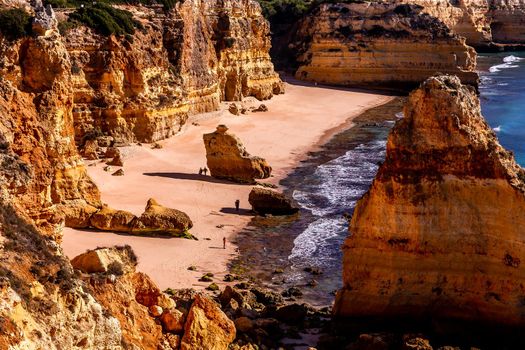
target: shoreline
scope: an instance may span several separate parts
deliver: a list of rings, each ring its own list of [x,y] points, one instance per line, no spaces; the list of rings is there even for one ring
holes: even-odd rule
[[[386,142],[387,136],[398,117],[397,113],[403,109],[405,97],[396,97],[389,102],[368,108],[353,118],[349,128],[342,128],[317,150],[309,152],[307,159],[303,161],[279,183],[289,197],[293,197],[294,192],[313,195],[322,201],[315,204],[314,209],[306,203],[301,203],[300,216],[294,219],[287,217],[254,217],[246,228],[237,233],[240,254],[231,264],[233,271],[239,271],[260,287],[269,289],[279,293],[292,287],[298,287],[303,294],[300,300],[318,308],[330,306],[333,302],[333,292],[341,287],[342,256],[338,259],[340,247],[348,235],[348,229],[346,224],[342,233],[335,228],[329,231],[333,234],[326,240],[331,242],[330,256],[332,260],[326,261],[327,253],[301,254],[301,258],[291,257],[293,247],[297,248],[295,240],[306,233],[310,226],[320,219],[326,222],[353,212],[353,196],[359,197],[367,191],[376,173],[369,179],[370,183],[356,188],[355,184],[347,183],[353,178],[359,178],[361,183],[367,175],[361,172],[348,173],[346,178],[336,180],[342,181],[352,189],[350,193],[340,194],[340,205],[323,203],[323,198],[330,197],[331,193],[318,192],[315,183],[329,184],[330,180],[316,175],[320,169],[363,147],[369,150],[368,159],[378,158],[377,149],[370,146],[379,142]],[[331,212],[323,215],[315,214],[316,209],[322,211],[329,208]],[[313,274],[304,270],[306,268],[322,272]],[[316,242],[316,249],[324,249],[321,242]],[[315,280],[314,286],[308,283]]]
[[[169,288],[188,288],[203,289],[210,284],[197,281],[205,273],[212,272],[216,283],[223,286],[222,277],[229,272],[229,263],[238,256],[237,246],[232,243],[253,218],[247,199],[252,186],[236,184],[196,174],[198,169],[206,164],[202,134],[214,131],[217,124],[226,124],[243,142],[250,153],[265,158],[274,169],[272,177],[264,181],[278,186],[280,191],[287,190],[279,183],[291,174],[312,152],[316,152],[336,134],[351,127],[355,118],[368,109],[387,103],[396,97],[368,91],[318,86],[288,79],[287,93],[262,102],[250,98],[242,103],[248,106],[257,106],[262,103],[269,107],[269,111],[238,116],[231,115],[227,110],[230,103],[223,103],[220,111],[192,116],[177,136],[159,142],[163,149],[151,149],[149,145],[125,147],[121,149],[124,156],[124,177],[113,177],[110,172],[103,171],[104,163],[100,161],[86,161],[88,171],[101,190],[102,200],[113,208],[128,210],[136,214],[141,214],[148,198],[155,198],[160,204],[187,212],[195,224],[191,231],[200,241],[195,241],[176,238],[147,237],[65,228],[62,246],[67,256],[72,258],[88,249],[104,246],[130,244],[139,257],[138,271],[148,273],[162,290]],[[241,200],[241,213],[235,213],[232,206],[236,198]],[[222,249],[222,237],[227,237],[227,249]],[[197,271],[188,271],[188,266],[197,266]]]

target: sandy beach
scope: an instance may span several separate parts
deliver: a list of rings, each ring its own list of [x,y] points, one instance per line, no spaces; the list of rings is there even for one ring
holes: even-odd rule
[[[266,158],[273,169],[273,176],[266,181],[277,185],[309,152],[327,141],[338,131],[351,126],[352,119],[366,109],[390,101],[392,97],[366,92],[309,85],[294,82],[286,84],[286,93],[263,102],[270,111],[237,116],[228,112],[226,102],[221,111],[193,116],[178,136],[159,142],[163,149],[152,149],[150,145],[134,146],[123,148],[125,177],[114,177],[103,169],[106,164],[99,162],[88,162],[88,171],[101,190],[103,201],[112,207],[127,210],[139,215],[143,212],[146,202],[150,198],[155,198],[160,204],[187,212],[195,224],[191,231],[198,241],[175,238],[142,237],[105,232],[85,231],[65,228],[62,246],[70,259],[87,250],[95,247],[128,244],[132,246],[139,258],[138,270],[149,274],[161,289],[170,288],[204,288],[209,284],[198,282],[198,278],[208,271],[214,273],[218,282],[227,271],[227,263],[236,253],[236,248],[231,242],[236,232],[250,221],[248,195],[253,186],[239,185],[217,180],[209,176],[198,176],[198,169],[206,165],[205,151],[201,134],[215,131],[217,124],[226,124],[231,132],[239,136],[250,153]],[[240,199],[242,209],[239,214],[233,210],[235,199]],[[257,107],[261,102],[249,98],[244,104]],[[227,249],[222,248],[223,237],[227,238]],[[186,269],[191,265],[197,266],[197,272]]]

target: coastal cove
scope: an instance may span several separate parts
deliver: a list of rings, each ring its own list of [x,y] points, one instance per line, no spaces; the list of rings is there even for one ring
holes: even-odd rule
[[[252,186],[241,185],[197,175],[197,170],[206,163],[202,134],[213,131],[218,124],[225,124],[242,140],[250,153],[265,157],[274,170],[269,182],[277,185],[299,165],[301,160],[307,159],[308,152],[315,151],[340,131],[350,128],[354,119],[366,109],[389,102],[393,97],[373,92],[317,86],[289,79],[286,85],[287,93],[265,102],[270,111],[262,113],[251,113],[246,116],[235,116],[228,112],[228,104],[224,105],[221,111],[193,116],[180,134],[161,142],[162,149],[152,149],[146,145],[123,148],[126,175],[122,177],[113,177],[103,170],[104,164],[96,161],[88,163],[88,171],[101,190],[102,200],[111,206],[121,208],[137,214],[142,211],[148,198],[153,197],[161,204],[182,210],[189,214],[195,224],[191,232],[199,241],[136,236],[65,228],[62,246],[66,254],[71,258],[89,249],[104,246],[129,244],[138,256],[138,270],[147,273],[162,288],[206,288],[208,283],[197,282],[202,273],[214,273],[218,285],[223,284],[222,277],[229,272],[227,265],[229,261],[237,256],[236,247],[231,243],[236,233],[248,224],[252,217],[247,199]],[[235,199],[241,199],[241,210],[240,215],[233,210]],[[222,249],[222,238],[227,237],[227,249]],[[246,104],[258,105],[257,100],[247,99]],[[189,271],[188,266],[197,266],[197,271]]]

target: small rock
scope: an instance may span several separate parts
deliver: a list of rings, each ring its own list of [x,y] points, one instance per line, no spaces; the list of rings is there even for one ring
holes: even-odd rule
[[[182,333],[184,326],[184,316],[182,312],[176,309],[165,311],[162,315],[160,319],[163,327],[165,331],[169,332],[178,333]]]
[[[301,305],[297,304],[290,304],[280,308],[276,311],[275,315],[277,319],[290,324],[296,324],[302,322],[306,317],[308,313],[308,308],[305,304]]]
[[[226,274],[224,277],[223,281],[226,282],[232,282],[236,279],[235,278],[234,276],[230,274]]]
[[[124,176],[124,170],[122,169],[120,169],[118,170],[111,175],[113,176]]]
[[[303,294],[299,288],[295,287],[290,287],[290,288],[282,292],[282,296],[287,297],[301,297]]]
[[[319,283],[315,280],[314,279],[310,280],[307,284],[307,286],[312,287],[316,287],[318,284]]]
[[[214,280],[211,277],[206,274],[204,275],[200,278],[199,279],[200,282],[211,282]]]
[[[106,150],[105,154],[105,158],[110,158],[112,159],[118,156],[119,158],[121,155],[120,150],[116,147],[108,147]]]
[[[110,166],[106,166],[102,169],[107,172],[111,172],[112,171],[112,167]]]
[[[242,283],[235,284],[234,287],[238,289],[246,290],[250,288],[250,284],[249,284],[246,282],[240,282]]]
[[[254,325],[252,320],[250,318],[246,317],[240,317],[234,320],[234,321],[236,329],[241,332],[246,333],[252,330]]]
[[[112,160],[107,163],[108,165],[119,166],[121,167],[124,166],[124,163],[122,158],[120,154],[119,152],[119,154],[112,159]]]
[[[254,109],[253,112],[266,112],[268,111],[268,107],[264,104],[260,104],[258,108]]]
[[[230,103],[229,109],[228,109],[230,113],[238,116],[240,114],[240,110],[238,105],[234,103],[232,103],[231,105]]]
[[[114,138],[111,136],[100,136],[97,138],[97,142],[100,147],[111,147],[114,142]]]
[[[198,270],[197,269],[197,267],[193,265],[192,265],[188,267],[187,270],[194,271]]]
[[[284,273],[284,270],[282,268],[278,268],[274,270],[273,273],[274,274],[280,274]]]
[[[219,290],[219,286],[215,283],[211,283],[208,287],[205,288],[208,290],[213,291],[217,291]]]
[[[298,209],[293,204],[291,200],[281,193],[270,189],[259,187],[254,187],[249,195],[249,202],[254,212],[266,215],[289,215],[297,213]]]
[[[163,310],[160,306],[156,305],[151,305],[149,309],[150,313],[153,317],[158,317],[162,315],[163,311]]]
[[[162,149],[163,147],[161,144],[156,142],[157,143],[155,143],[150,147],[153,149]]]

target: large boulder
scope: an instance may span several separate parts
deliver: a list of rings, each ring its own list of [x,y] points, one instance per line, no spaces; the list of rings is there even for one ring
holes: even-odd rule
[[[481,115],[479,98],[473,88],[462,85],[456,76],[431,77],[409,96],[404,112],[404,118],[397,122],[388,138],[386,157],[370,189],[358,203],[353,214],[349,235],[343,247],[343,287],[337,296],[334,311],[336,316],[396,318],[409,316],[411,320],[432,319],[448,319],[489,324],[512,325],[522,327],[525,323],[525,305],[524,301],[525,269],[520,265],[525,259],[525,172],[515,161],[512,153],[507,151],[500,145],[494,132]]]
[[[254,211],[260,214],[285,215],[289,215],[297,213],[298,209],[292,205],[292,201],[283,194],[279,192],[261,187],[254,187],[249,195],[249,202],[253,210]]]
[[[207,297],[201,294],[197,294],[188,314],[181,345],[181,350],[205,349],[210,350],[226,350],[236,337],[236,331],[234,322],[228,318],[216,303]]]
[[[104,248],[99,248],[87,251],[71,260],[71,263],[74,268],[86,273],[111,273],[120,275],[129,272],[133,272],[137,263],[137,258],[130,246],[116,246],[118,247]]]
[[[224,125],[219,125],[215,132],[203,135],[204,144],[206,149],[207,165],[210,171],[211,176],[218,178],[244,183],[255,183],[255,179],[264,179],[270,177],[272,169],[263,158],[252,156],[247,152],[240,139],[233,134],[227,132],[228,128]]]
[[[106,206],[100,210],[92,215],[90,221],[91,226],[100,230],[118,232],[130,232],[132,227],[133,223],[137,218],[134,214],[123,210],[116,210]]]
[[[183,234],[193,227],[193,223],[187,214],[181,211],[174,209],[165,207],[157,203],[155,199],[149,199],[144,213],[135,220],[131,229],[131,233],[136,234],[161,234],[175,236]]]

